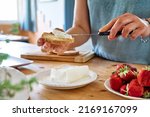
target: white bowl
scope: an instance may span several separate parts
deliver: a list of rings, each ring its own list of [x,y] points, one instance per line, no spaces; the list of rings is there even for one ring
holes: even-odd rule
[[[11,82],[13,84],[19,83],[21,80],[26,80],[26,77],[23,73],[16,69],[11,67],[0,67],[0,82],[1,82],[7,77]],[[14,96],[12,97],[11,98],[6,95],[3,99],[18,100],[25,100],[29,98],[29,88],[30,87],[26,86],[20,91],[16,92]]]

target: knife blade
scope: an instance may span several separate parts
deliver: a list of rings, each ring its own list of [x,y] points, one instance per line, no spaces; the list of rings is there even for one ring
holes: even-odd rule
[[[101,32],[88,34],[71,34],[69,35],[76,36],[106,36],[110,34],[110,32],[108,31],[106,32]],[[120,30],[117,34],[117,35],[121,35],[121,31]]]

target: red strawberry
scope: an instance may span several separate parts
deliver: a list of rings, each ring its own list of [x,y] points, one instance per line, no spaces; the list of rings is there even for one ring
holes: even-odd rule
[[[113,72],[110,77],[113,78],[119,77],[118,73],[117,72]]]
[[[147,69],[142,69],[139,73],[137,77],[139,84],[145,87],[150,87],[150,67],[145,68]]]
[[[125,66],[129,67],[132,71],[137,71],[137,69],[131,65],[127,64],[123,63],[125,64],[121,64],[117,65],[117,70],[121,68],[124,68]]]
[[[114,72],[111,76],[110,81],[110,87],[114,90],[119,92],[120,88],[123,84],[123,82],[121,78],[115,73]]]
[[[139,97],[143,96],[144,90],[144,88],[138,83],[137,79],[133,79],[129,84],[127,89],[129,97],[130,96]]]
[[[127,88],[126,90],[127,85],[125,84],[121,86],[120,91],[121,94],[126,95],[127,93]]]
[[[133,67],[129,66],[131,65],[125,64],[120,65],[117,69],[117,72],[120,77],[127,82],[130,82],[131,80],[136,78],[137,76],[137,69]]]

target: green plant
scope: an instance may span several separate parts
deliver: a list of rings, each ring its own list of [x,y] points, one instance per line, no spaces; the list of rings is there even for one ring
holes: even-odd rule
[[[11,33],[14,34],[19,34],[19,30],[20,24],[18,23],[14,23],[12,26]]]
[[[33,83],[37,83],[37,82],[36,78],[31,78],[28,80],[22,80],[18,83],[17,84],[13,84],[10,79],[11,79],[11,75],[10,74],[6,72],[6,76],[8,77],[4,78],[4,80],[0,82],[0,99],[5,99],[5,95],[6,96],[11,98],[12,97],[18,92],[24,89],[24,87],[29,86],[30,90],[32,90],[32,85]],[[0,53],[0,65],[4,59],[5,61],[9,56],[8,54],[4,53]]]
[[[1,82],[0,83],[0,99],[4,99],[6,96],[10,98],[12,97],[18,92],[22,90],[26,87],[28,86],[30,89],[30,91],[32,91],[32,87],[33,83],[37,83],[37,82],[36,78],[32,77],[34,78],[30,78],[29,80],[21,80],[19,83],[13,84],[10,79],[6,79]]]
[[[0,65],[2,61],[7,59],[9,56],[8,54],[4,53],[0,53]]]

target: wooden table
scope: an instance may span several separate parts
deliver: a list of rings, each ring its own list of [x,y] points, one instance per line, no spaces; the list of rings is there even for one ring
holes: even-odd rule
[[[45,69],[50,68],[56,67],[64,65],[88,65],[90,69],[97,73],[98,77],[97,80],[90,84],[81,88],[68,90],[61,90],[47,89],[40,85],[38,85],[34,86],[34,90],[30,93],[30,99],[33,100],[121,100],[126,98],[124,98],[113,94],[105,89],[104,84],[105,80],[109,78],[110,74],[115,70],[115,66],[116,64],[120,64],[119,62],[115,62],[103,59],[99,57],[96,57],[91,60],[85,63],[69,63],[65,62],[47,61],[34,61],[34,63],[33,64],[18,68],[20,71],[27,75],[30,75],[34,73]],[[29,44],[20,42],[11,42],[7,44],[5,44],[2,42],[0,42],[0,52],[6,52],[11,54],[11,55],[19,57],[20,54],[26,52],[33,51],[39,49],[36,45]],[[145,65],[141,65],[135,64],[133,65],[139,69],[140,69]]]
[[[29,38],[26,36],[15,35],[9,34],[0,34],[0,41],[4,41],[8,39],[8,40],[13,41],[27,42],[29,41]]]

